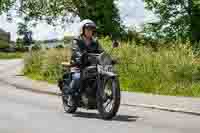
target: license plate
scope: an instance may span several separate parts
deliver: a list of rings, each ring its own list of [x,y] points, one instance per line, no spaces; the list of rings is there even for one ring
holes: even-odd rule
[[[101,73],[106,73],[113,72],[113,66],[112,65],[108,65],[102,66],[103,65],[98,65],[98,72]]]

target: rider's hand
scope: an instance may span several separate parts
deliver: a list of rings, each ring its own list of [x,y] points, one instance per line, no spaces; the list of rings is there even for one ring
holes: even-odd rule
[[[118,64],[118,61],[116,59],[112,59],[112,64],[115,65],[113,64]]]

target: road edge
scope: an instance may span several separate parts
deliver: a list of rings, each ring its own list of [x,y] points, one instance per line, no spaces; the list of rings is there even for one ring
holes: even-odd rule
[[[122,106],[134,107],[138,107],[151,109],[162,110],[160,111],[176,112],[183,113],[193,115],[200,116],[200,112],[186,110],[178,108],[170,108],[156,105],[142,104],[126,103],[121,103]],[[13,83],[12,83],[8,80],[6,80],[2,78],[0,78],[0,81],[6,84],[16,87],[18,89],[19,89],[32,92],[40,94],[45,94],[55,96],[61,96],[61,93],[55,92],[53,92],[36,89],[32,87],[24,86],[23,84]]]

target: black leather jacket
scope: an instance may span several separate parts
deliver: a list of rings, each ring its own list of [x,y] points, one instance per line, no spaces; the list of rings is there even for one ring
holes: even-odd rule
[[[81,57],[84,52],[93,53],[100,53],[104,51],[100,45],[97,40],[92,40],[90,45],[87,46],[83,40],[84,39],[80,36],[75,38],[74,37],[72,44],[72,49],[71,64],[76,66],[77,67],[72,67],[72,69],[70,70],[74,71],[79,70],[81,63]]]

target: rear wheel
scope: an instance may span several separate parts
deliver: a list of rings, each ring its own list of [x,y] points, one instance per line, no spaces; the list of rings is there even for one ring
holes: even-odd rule
[[[108,119],[112,119],[117,113],[119,109],[120,103],[120,87],[119,82],[117,78],[109,78],[105,80],[103,85],[102,88],[97,91],[97,104],[98,110],[103,119],[108,120]]]
[[[75,113],[77,109],[77,105],[75,103],[74,97],[73,99],[72,96],[68,95],[66,96],[62,96],[63,107],[65,111],[65,112],[70,113]]]

